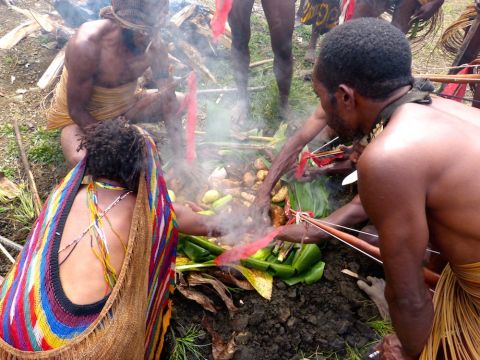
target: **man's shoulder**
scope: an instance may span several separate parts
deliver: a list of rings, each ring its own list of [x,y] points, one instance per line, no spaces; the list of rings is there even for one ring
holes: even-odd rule
[[[80,26],[75,35],[73,39],[75,43],[82,42],[89,42],[101,44],[100,43],[104,37],[111,37],[115,35],[120,33],[120,26],[113,21],[106,19],[102,19],[100,20],[90,21],[86,22]]]

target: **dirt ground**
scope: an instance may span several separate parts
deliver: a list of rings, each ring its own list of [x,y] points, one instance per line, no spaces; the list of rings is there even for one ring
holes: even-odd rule
[[[216,315],[207,314],[200,306],[176,293],[174,297],[173,329],[198,324],[206,316],[225,341],[234,336],[238,349],[233,359],[319,359],[326,358],[355,359],[354,349],[366,349],[371,343],[379,340],[379,335],[368,325],[370,321],[380,318],[372,302],[358,289],[354,280],[339,271],[347,268],[364,276],[373,275],[382,276],[381,266],[339,243],[329,242],[323,250],[326,267],[324,278],[318,283],[310,286],[300,285],[289,287],[279,280],[275,282],[272,300],[266,301],[254,292],[233,292],[234,303],[239,307],[238,313],[231,320],[223,304],[219,300],[216,304],[220,311]],[[26,180],[10,127],[13,117],[18,121],[28,148],[30,140],[34,133],[46,125],[43,106],[50,90],[42,91],[36,87],[36,83],[59,50],[54,35],[38,32],[22,41],[11,50],[0,50],[0,170],[5,172],[16,183]],[[47,162],[32,162],[32,170],[35,177],[41,198],[45,200],[52,188],[67,173],[64,164]],[[452,61],[433,49],[432,41],[423,45],[415,58],[415,69],[419,72],[426,71],[426,65],[443,68]],[[0,37],[26,20],[24,16],[9,9],[0,1]],[[18,242],[23,241],[29,229],[13,222],[0,212],[0,234]],[[445,0],[446,11],[445,24],[450,23],[471,0]],[[51,8],[48,1],[15,0],[13,4],[22,8],[43,11]],[[304,49],[309,40],[296,33],[294,37],[297,46]],[[0,254],[0,272],[4,273],[9,266],[8,261]],[[199,339],[204,344],[210,344],[210,336],[204,336]],[[202,352],[209,358],[210,346]],[[301,63],[301,55],[297,54],[296,62]],[[168,351],[164,358],[169,358]]]

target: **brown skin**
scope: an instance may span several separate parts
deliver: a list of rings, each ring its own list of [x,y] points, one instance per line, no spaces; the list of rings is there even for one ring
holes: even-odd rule
[[[434,0],[422,6],[419,4],[418,0],[402,0],[395,8],[392,18],[392,24],[401,30],[402,32],[407,33],[411,26],[411,19],[416,18],[426,20],[433,16],[438,9],[443,5],[444,0]],[[387,10],[388,1],[378,0],[374,1],[368,0],[358,0],[353,18],[372,17],[378,17]]]
[[[292,40],[295,18],[295,0],[262,0],[263,9],[269,26],[272,48],[274,55],[274,71],[279,90],[280,100],[280,110],[283,115],[287,113],[289,95],[293,70]],[[232,32],[232,46],[231,53],[237,86],[239,89],[239,96],[238,121],[240,124],[245,121],[248,113],[248,93],[247,91],[250,57],[248,46],[251,34],[250,23],[250,18],[253,6],[254,0],[245,0],[239,1],[237,0],[233,2],[232,10],[229,15],[229,22]]]
[[[75,124],[66,127],[62,130],[61,137],[62,148],[66,159],[69,164],[74,165],[86,155],[83,151],[77,152],[79,141],[79,136],[83,134],[83,129],[97,121],[86,109],[91,98],[94,86],[113,88],[135,81],[150,67],[160,90],[169,82],[169,71],[168,52],[165,46],[157,36],[148,50],[145,54],[145,50],[150,40],[150,36],[135,31],[134,42],[138,49],[138,53],[133,52],[125,46],[122,36],[122,28],[112,20],[99,20],[85,23],[80,27],[75,35],[68,43],[66,51],[65,64],[69,74],[67,86],[67,96],[69,107],[69,113]],[[161,94],[157,93],[142,96],[134,106],[124,116],[132,122],[152,122],[164,120],[176,153],[181,154],[182,137],[180,121],[174,116],[178,107],[178,103],[173,89]]]
[[[91,249],[88,233],[78,244],[74,251],[60,267],[60,277],[63,289],[69,300],[76,304],[83,305],[93,303],[102,299],[110,291],[103,276],[103,267]],[[86,189],[84,185],[79,191],[74,201],[66,222],[60,246],[60,250],[79,236],[90,223],[89,212],[86,206]],[[194,213],[190,208],[178,204],[174,204],[175,211],[180,232],[192,235],[206,236],[219,233],[216,230],[215,217],[205,216]],[[125,244],[127,243],[136,199],[135,194],[130,194],[121,201],[107,214],[113,228]],[[104,228],[111,256],[112,264],[118,274],[121,269],[124,258],[124,249],[121,242],[105,221]],[[122,192],[103,189],[97,189],[100,209],[104,209],[116,199]],[[68,250],[58,255],[61,262],[68,253]],[[111,184],[117,184],[112,180],[104,180]]]
[[[258,191],[254,204],[254,208],[264,213],[270,204],[270,192],[283,174],[293,166],[296,162],[300,153],[304,147],[325,129],[325,133],[330,129],[326,129],[326,120],[325,113],[320,104],[300,129],[296,131],[294,135],[288,139],[280,152],[273,161],[268,174]]]
[[[480,147],[477,140],[480,135],[480,126],[474,121],[480,117],[480,111],[456,102],[435,97],[431,105],[406,104],[396,110],[384,131],[368,145],[360,158],[357,166],[359,173],[359,191],[363,206],[378,230],[387,283],[385,293],[394,327],[402,346],[403,359],[416,358],[422,350],[430,334],[433,318],[433,307],[430,294],[423,278],[422,263],[429,240],[450,264],[463,264],[480,261],[480,233],[478,229],[480,194],[477,184],[477,167],[471,162],[480,156]],[[377,101],[364,97],[353,88],[343,84],[339,85],[334,94],[338,105],[332,106],[329,95],[319,79],[315,79],[314,87],[327,114],[327,123],[342,135],[355,136],[367,134],[381,109],[408,91],[408,87],[401,87],[385,100]]]
[[[328,222],[348,227],[351,227],[369,219],[361,203],[358,194],[347,204],[333,212],[330,215],[323,219]],[[300,224],[286,226],[277,237],[277,239],[292,242],[315,243],[320,243],[330,238],[330,235],[323,231],[313,226],[308,226],[304,223]]]

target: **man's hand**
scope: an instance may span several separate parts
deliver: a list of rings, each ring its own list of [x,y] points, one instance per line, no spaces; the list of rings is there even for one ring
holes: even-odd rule
[[[427,20],[431,18],[435,13],[443,4],[444,0],[434,0],[436,1],[431,1],[421,7],[415,11],[414,16],[417,19],[423,20]]]
[[[378,349],[380,352],[380,359],[385,360],[412,360],[415,359],[405,354],[402,347],[401,343],[396,335],[390,335],[385,337],[379,345]]]

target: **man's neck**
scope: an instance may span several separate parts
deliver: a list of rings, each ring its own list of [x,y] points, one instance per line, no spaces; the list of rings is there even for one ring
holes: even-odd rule
[[[363,103],[364,111],[362,111],[362,117],[364,121],[362,121],[362,131],[365,135],[369,133],[376,119],[379,114],[385,107],[394,102],[403,96],[411,89],[411,85],[406,85],[396,90],[387,98],[383,100],[379,101],[374,100],[366,98],[363,98]]]

